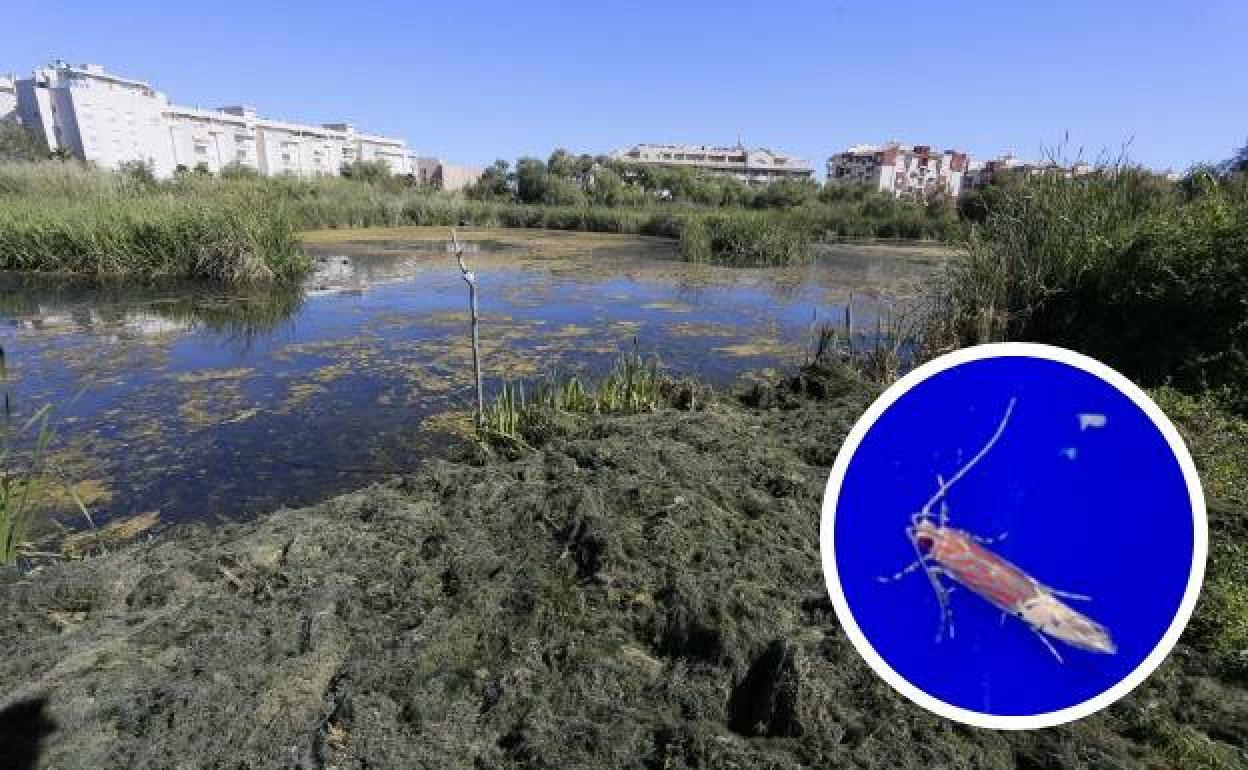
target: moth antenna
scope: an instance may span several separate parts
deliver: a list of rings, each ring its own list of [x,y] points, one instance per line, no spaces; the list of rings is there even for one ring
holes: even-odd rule
[[[931,516],[931,507],[945,496],[950,488],[968,472],[993,448],[1003,433],[1011,416],[1017,399],[1012,397],[1008,403],[1004,414],[996,430],[984,446],[946,482],[942,482],[939,489],[927,502],[920,511],[920,515]]]

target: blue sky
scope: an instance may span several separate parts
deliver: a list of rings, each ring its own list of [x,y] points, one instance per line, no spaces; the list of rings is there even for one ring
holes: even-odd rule
[[[366,130],[404,136],[416,151],[468,164],[532,154],[544,157],[555,147],[599,153],[640,141],[762,144],[805,156],[820,170],[827,155],[852,143],[900,140],[963,149],[981,158],[1009,150],[1030,158],[1069,134],[1068,154],[1116,151],[1130,140],[1130,158],[1149,167],[1183,169],[1196,162],[1221,160],[1248,140],[1248,51],[1239,40],[1248,24],[1248,2],[1193,2],[719,3],[685,2],[600,3],[512,2],[385,3],[368,0],[287,3],[223,0],[197,5],[152,0],[43,3],[11,3],[0,18],[0,70],[24,73],[55,58],[103,64],[113,72],[147,80],[179,103],[193,105],[255,104],[265,116],[321,122],[347,120]]]

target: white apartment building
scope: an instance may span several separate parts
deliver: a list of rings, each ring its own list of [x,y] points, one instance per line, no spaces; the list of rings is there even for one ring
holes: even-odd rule
[[[935,152],[930,146],[902,144],[897,141],[880,146],[863,144],[854,146],[827,159],[827,185],[865,185],[901,198],[924,200],[940,195],[956,197],[961,193],[963,179],[969,167],[969,156],[965,153],[949,150]]]
[[[32,77],[16,81],[15,94],[19,119],[28,130],[42,135],[51,151],[62,150],[75,157],[112,169],[134,160],[149,164],[158,177],[168,177],[179,169],[206,168],[214,173],[235,162],[269,175],[285,173],[307,175],[338,173],[343,163],[359,160],[383,160],[395,174],[413,173],[413,157],[403,140],[361,133],[345,122],[316,125],[292,123],[258,117],[255,108],[239,106],[207,110],[170,104],[165,95],[144,82],[109,74],[99,65],[70,66],[61,62],[34,72]],[[0,113],[4,102],[0,86]]]
[[[740,144],[734,147],[720,147],[705,145],[638,144],[630,148],[612,152],[609,157],[616,161],[643,163],[677,167],[692,167],[713,173],[729,175],[750,184],[765,183],[779,179],[810,179],[814,172],[808,161],[765,148],[749,149]]]
[[[10,76],[0,76],[0,121],[17,119],[17,108],[16,87],[14,78]]]

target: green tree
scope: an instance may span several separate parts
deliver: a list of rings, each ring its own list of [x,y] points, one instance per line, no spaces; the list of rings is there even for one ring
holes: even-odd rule
[[[589,197],[594,204],[606,206],[636,205],[637,201],[622,178],[614,169],[607,167],[600,167],[590,172],[589,179],[587,184]]]
[[[343,164],[340,170],[341,176],[348,178],[375,184],[388,180],[392,175],[389,165],[383,160],[356,160],[349,163]]]
[[[498,159],[489,167],[485,170],[479,180],[465,191],[469,197],[480,200],[496,200],[509,199],[511,195],[509,164],[505,159]]]
[[[579,183],[570,178],[551,175],[547,175],[542,194],[541,202],[554,205],[585,205],[587,198]]]
[[[219,175],[222,179],[252,179],[257,178],[261,175],[256,169],[240,162],[235,161],[221,168]]]
[[[516,167],[516,194],[519,201],[526,203],[536,203],[544,201],[547,189],[549,176],[545,163],[538,158],[524,157],[517,160]]]
[[[546,168],[550,175],[565,178],[575,178],[581,170],[579,159],[571,154],[565,149],[559,148],[552,153],[547,161]]]
[[[142,161],[135,160],[122,163],[119,167],[119,171],[138,187],[142,189],[150,189],[156,187],[156,180],[152,164]]]
[[[41,138],[32,133],[25,130],[20,124],[10,121],[0,121],[0,161],[35,161],[49,158],[48,148]]]

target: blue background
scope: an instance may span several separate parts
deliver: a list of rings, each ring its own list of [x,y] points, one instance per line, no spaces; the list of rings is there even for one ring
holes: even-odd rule
[[[1191,505],[1178,462],[1157,427],[1126,396],[1089,373],[1045,359],[1006,357],[970,362],[934,375],[898,399],[867,433],[848,466],[835,514],[836,560],[845,597],[864,635],[894,670],[923,691],[951,705],[997,716],[1047,713],[1085,701],[1119,682],[1147,656],[1173,620],[1190,575],[1193,541]],[[1018,398],[1012,418],[997,446],[947,495],[951,526],[989,538],[1008,531],[1006,540],[988,547],[1055,589],[1090,595],[1094,601],[1063,600],[1108,628],[1119,649],[1114,656],[1082,651],[1051,638],[1066,663],[1060,663],[1019,619],[1008,617],[960,585],[951,595],[956,638],[935,642],[940,618],[933,590],[920,570],[888,585],[877,581],[915,560],[905,532],[910,518],[936,490],[936,474],[948,478],[991,437],[1011,396]],[[1080,431],[1078,413],[1106,415],[1106,427]],[[1073,460],[1062,450],[1077,449]]]

